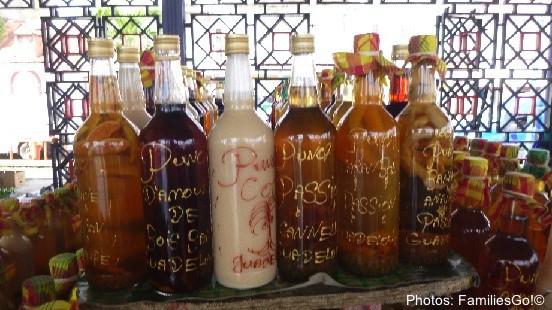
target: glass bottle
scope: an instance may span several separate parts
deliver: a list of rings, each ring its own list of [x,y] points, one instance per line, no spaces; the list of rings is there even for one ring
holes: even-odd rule
[[[223,84],[219,82],[219,83],[216,84],[215,97],[215,103],[218,109],[218,113],[220,117],[224,111],[224,104],[223,99],[224,91]]]
[[[469,142],[468,137],[464,136],[455,136],[453,142],[454,151],[468,152],[469,151],[468,148]]]
[[[278,114],[278,107],[281,101],[281,88],[282,88],[281,84],[275,88],[271,94],[271,98],[272,102],[270,119],[271,129],[274,130],[276,126],[279,117]]]
[[[379,55],[379,35],[371,33],[355,35],[355,53],[338,53],[333,55],[336,65],[346,71],[348,62],[353,58],[360,59],[360,55],[375,54],[367,65],[371,69],[356,72],[354,90],[355,95],[353,108],[344,118],[341,125],[337,130],[337,187],[339,259],[341,266],[351,273],[369,276],[389,273],[397,267],[399,256],[398,242],[399,210],[399,144],[395,119],[382,106],[382,78],[397,68],[390,62]]]
[[[273,280],[276,275],[276,244],[274,142],[272,130],[256,115],[249,61],[248,35],[227,35],[225,52],[227,56],[225,77],[226,85],[225,97],[226,109],[209,136],[209,160],[211,167],[211,192],[213,228],[213,241],[215,274],[218,282],[225,286],[240,289],[244,289],[262,286]]]
[[[454,196],[452,204],[457,207],[451,216],[450,241],[451,248],[464,257],[474,266],[478,265],[480,255],[483,249],[485,242],[491,237],[492,233],[489,221],[482,211],[482,206],[488,202],[489,192],[489,182],[487,176],[488,164],[486,159],[478,157],[468,157],[464,159],[462,167],[462,174],[459,187]]]
[[[211,95],[211,83],[210,78],[207,77],[203,79],[203,85],[202,89],[203,93],[203,97],[209,106],[211,114],[212,121],[211,128],[212,128],[218,119],[219,116],[218,111],[218,107],[214,102],[213,98]]]
[[[496,141],[488,141],[486,144],[483,156],[482,157],[488,160],[488,174],[490,181],[491,186],[499,182],[499,177],[500,153],[501,152],[502,142]]]
[[[335,127],[338,128],[346,115],[350,112],[353,106],[354,94],[354,85],[353,76],[346,76],[343,89],[343,98],[339,105],[335,109],[332,115],[332,121]]]
[[[533,177],[524,173],[508,172],[504,180],[504,191],[512,192],[512,197],[507,200],[502,208],[496,234],[486,243],[479,260],[478,271],[481,280],[480,291],[480,296],[511,297],[518,295],[525,297],[531,296],[535,291],[539,261],[537,254],[532,246],[525,236],[528,222],[528,216],[525,211],[527,201],[516,197],[520,195],[533,196]],[[495,308],[498,309],[506,309],[509,307]]]
[[[33,246],[31,241],[20,226],[16,222],[13,218],[9,218],[2,216],[0,219],[0,223],[2,230],[2,235],[0,238],[0,248],[10,253],[14,259],[16,273],[15,276],[16,298],[19,302],[21,299],[21,292],[19,289],[25,280],[35,275],[34,259]]]
[[[325,111],[330,104],[332,99],[331,80],[332,82],[332,71],[329,69],[325,69],[321,72],[321,76],[317,79],[319,80],[320,98],[319,97],[320,105],[322,110]]]
[[[189,104],[195,111],[197,115],[197,120],[203,129],[205,122],[205,115],[206,111],[204,110],[202,105],[197,101],[196,91],[197,85],[194,79],[194,73],[193,69],[186,69],[186,85],[188,89],[189,95]]]
[[[153,102],[154,78],[154,65],[153,52],[150,50],[144,50],[141,55],[139,66],[140,70],[141,80],[143,88],[146,104],[146,110],[151,117],[155,111],[155,106]]]
[[[536,290],[537,294],[546,295],[552,288],[552,239],[549,232],[548,245],[546,255],[544,260],[541,264],[539,271],[539,276],[537,282],[537,286]],[[549,309],[552,304],[552,299],[548,297],[545,302],[544,309]],[[548,203],[548,208],[552,208],[552,203]]]
[[[549,151],[544,149],[530,149],[527,155],[526,161],[522,171],[535,176],[535,189],[533,197],[536,203],[532,204],[528,222],[527,237],[537,252],[540,261],[544,261],[548,243],[548,238],[550,230],[550,225],[545,222],[546,217],[550,216],[550,211],[547,207],[549,199],[545,184],[543,178],[550,169],[548,165],[550,158]]]
[[[332,86],[331,86],[333,94],[332,95],[332,100],[330,104],[324,111],[331,119],[336,110],[343,101],[344,73],[338,68],[334,67],[334,75],[332,81]]]
[[[480,157],[484,155],[486,146],[488,141],[487,139],[479,138],[474,138],[470,140],[469,148],[470,154],[471,156]]]
[[[50,258],[56,255],[56,243],[55,236],[50,231],[39,225],[38,208],[36,205],[27,205],[29,206],[22,207],[19,212],[15,217],[17,222],[23,229],[24,234],[28,237],[32,244],[34,263],[34,270],[37,275],[46,275],[50,273],[49,268],[49,262]]]
[[[17,253],[12,252],[9,248],[5,247],[2,241],[2,237],[10,238],[10,226],[6,218],[0,218],[0,308],[5,309],[17,309],[17,307],[21,302],[21,294],[19,289],[23,281],[19,275],[22,271],[17,268],[21,267],[18,261]],[[30,277],[33,275],[31,274],[25,275]]]
[[[398,68],[403,68],[392,73],[389,90],[389,103],[386,107],[387,111],[394,117],[397,117],[405,108],[408,102],[408,81],[409,77],[408,70],[404,68],[404,63],[408,56],[408,45],[393,45],[392,50],[392,55],[391,59]]]
[[[142,162],[142,193],[146,223],[146,242],[148,269],[148,280],[158,292],[170,294],[189,292],[209,282],[212,274],[212,241],[209,194],[209,177],[207,139],[201,127],[186,112],[189,96],[182,82],[179,52],[179,37],[175,35],[161,35],[154,38],[156,82],[155,96],[156,114],[140,134],[140,146]]]
[[[146,112],[146,103],[140,77],[140,70],[138,65],[140,58],[139,49],[135,47],[122,46],[118,48],[117,59],[119,63],[118,81],[123,107],[123,115],[140,130],[142,130],[152,117]]]
[[[75,161],[75,168],[82,224],[84,232],[84,252],[87,269],[87,279],[91,289],[109,291],[129,288],[142,280],[144,275],[145,252],[142,246],[145,242],[143,228],[144,222],[139,172],[140,166],[137,136],[134,128],[122,114],[122,103],[112,63],[114,53],[112,40],[103,38],[88,39],[89,54],[91,65],[89,95],[91,114],[76,133],[74,145]]]
[[[196,120],[198,123],[199,125],[200,121],[200,118],[198,113],[194,107],[193,108],[191,104],[187,105],[186,106],[186,111],[192,119]],[[181,66],[182,73],[183,77],[183,83],[185,88],[188,89],[187,84],[188,82],[186,77],[187,71],[187,67],[183,66]],[[152,104],[155,106],[155,103]]]
[[[201,76],[200,72],[196,72],[196,77],[194,78],[195,86],[196,86],[195,91],[196,104],[200,105],[204,112],[203,117],[204,117],[203,122],[203,128],[206,135],[209,136],[210,131],[214,123],[213,120],[213,112],[211,109],[211,107],[203,96],[204,92],[203,93],[203,88]]]
[[[409,85],[409,103],[399,116],[398,125],[401,142],[400,211],[400,257],[403,262],[418,265],[431,265],[446,262],[449,250],[450,206],[450,194],[452,179],[452,168],[453,146],[452,128],[449,119],[436,105],[435,71],[443,72],[444,63],[436,56],[436,37],[429,35],[423,35],[410,38],[409,53],[412,55],[407,62],[412,61]]]
[[[314,47],[314,35],[293,35],[292,40],[292,52],[293,56],[292,75],[289,92],[289,110],[278,124],[275,131],[277,224],[278,232],[277,260],[279,273],[283,279],[294,282],[305,281],[312,275],[319,272],[324,272],[331,275],[335,273],[337,266],[337,219],[335,174],[334,170],[336,130],[318,104],[317,83],[313,59]]]

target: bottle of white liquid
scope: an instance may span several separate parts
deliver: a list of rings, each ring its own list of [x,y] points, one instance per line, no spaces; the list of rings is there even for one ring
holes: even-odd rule
[[[118,48],[117,59],[119,66],[118,80],[123,106],[123,115],[128,119],[141,131],[150,120],[151,116],[146,112],[146,101],[144,95],[140,74],[139,64],[140,58],[139,49],[135,47],[122,46]]]
[[[213,231],[213,249],[215,272],[218,282],[225,286],[238,289],[246,289],[262,286],[272,281],[276,274],[275,193],[274,180],[275,175],[274,164],[274,143],[271,129],[256,115],[248,56],[249,48],[247,35],[228,35],[226,39],[226,54],[228,58],[226,65],[225,110],[209,135],[209,158],[211,170],[211,188]]]

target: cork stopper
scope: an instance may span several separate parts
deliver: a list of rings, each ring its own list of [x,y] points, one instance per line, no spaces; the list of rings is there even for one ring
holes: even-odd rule
[[[228,34],[225,38],[225,55],[238,54],[249,54],[249,42],[248,35],[244,34]]]
[[[22,285],[22,296],[23,298],[22,303],[24,307],[37,307],[45,303],[55,300],[55,289],[54,280],[51,276],[47,275],[42,275],[40,276],[35,276],[24,281]]]
[[[179,45],[180,39],[178,35],[158,35],[154,37],[154,51],[177,51],[181,50]]]
[[[487,175],[488,167],[488,163],[487,159],[480,157],[468,157],[463,160],[462,169],[462,175],[466,176],[475,177],[484,177]]]
[[[392,48],[392,52],[391,59],[395,61],[396,60],[405,60],[407,59],[409,54],[408,51],[408,45],[406,44],[399,44],[397,45],[393,45]]]
[[[487,141],[486,145],[485,146],[485,153],[486,155],[495,156],[499,156],[500,154],[501,147],[502,143],[497,141]]]
[[[531,175],[526,173],[518,172],[507,172],[504,178],[503,185],[504,190],[514,192],[528,196],[533,196],[534,194],[535,178]]]
[[[453,142],[454,150],[463,151],[469,150],[468,149],[468,144],[469,142],[468,137],[464,136],[455,136]]]
[[[511,145],[503,144],[500,151],[500,157],[504,159],[517,159],[519,151],[519,146],[515,145]]]
[[[139,63],[140,61],[140,53],[139,48],[135,47],[125,46],[120,46],[117,50],[117,61],[120,63]]]
[[[291,52],[293,55],[300,54],[310,53],[314,53],[315,49],[314,44],[314,35],[310,34],[297,34],[292,36],[292,41]]]
[[[89,58],[114,58],[114,49],[113,40],[108,38],[89,38],[87,42],[88,46],[88,54]]]

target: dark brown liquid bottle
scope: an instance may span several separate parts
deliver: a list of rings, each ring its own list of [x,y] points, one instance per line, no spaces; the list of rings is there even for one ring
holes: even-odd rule
[[[391,76],[389,88],[389,104],[385,108],[393,117],[397,117],[404,109],[408,103],[408,81],[409,77],[407,69],[402,69],[393,73]],[[397,67],[402,67],[402,65],[407,58],[408,54],[408,45],[393,45],[392,59]]]
[[[90,86],[90,102],[91,114],[76,133],[74,142],[75,168],[80,209],[84,234],[84,254],[87,268],[86,273],[90,287],[97,290],[110,291],[129,288],[142,280],[145,272],[144,224],[140,182],[140,163],[137,136],[134,128],[122,114],[122,103],[111,59],[114,55],[113,42],[109,39],[89,39],[88,44],[91,61]]]
[[[530,297],[535,291],[539,262],[537,254],[525,235],[527,230],[528,218],[525,209],[526,202],[522,199],[515,198],[510,200],[501,211],[497,234],[487,242],[480,257],[478,271],[481,279],[480,296],[509,297],[516,295],[523,297]],[[518,193],[523,195],[532,194],[534,179],[528,174],[511,172],[506,174],[504,181],[504,190],[509,192]],[[508,306],[497,306],[492,309],[508,309]],[[521,309],[531,308],[520,306]]]
[[[482,211],[482,205],[488,203],[489,189],[487,174],[488,166],[487,162],[484,158],[472,157],[468,157],[463,160],[462,169],[462,175],[459,182],[459,186],[453,199],[453,205],[456,205],[456,209],[451,216],[450,240],[451,246],[456,252],[466,258],[472,265],[476,266],[479,261],[479,257],[483,249],[485,242],[490,238],[492,234],[489,221]]]
[[[330,121],[320,108],[318,101],[316,79],[312,54],[314,50],[314,37],[310,35],[295,35],[292,40],[292,51],[294,58],[289,97],[289,110],[276,127],[275,138],[276,163],[277,239],[277,259],[280,276],[287,281],[305,281],[312,275],[319,272],[334,274],[337,268],[337,238],[336,189],[334,177],[335,129]]]
[[[436,105],[435,72],[439,67],[439,60],[420,62],[413,58],[409,87],[409,104],[399,116],[398,125],[401,142],[400,211],[400,258],[403,262],[418,265],[432,265],[446,262],[449,251],[450,205],[450,193],[452,181],[452,168],[453,146],[452,128],[449,119]],[[433,35],[412,37],[408,48],[411,53],[423,53],[435,55],[436,39]]]
[[[146,223],[146,239],[148,279],[157,291],[168,294],[189,292],[210,282],[213,270],[211,245],[212,241],[209,192],[207,140],[205,134],[197,122],[191,119],[185,109],[188,102],[188,94],[183,84],[179,60],[179,37],[171,35],[164,35],[155,37],[154,48],[156,55],[156,88],[155,92],[156,114],[140,134],[140,147],[142,163],[142,193]]]

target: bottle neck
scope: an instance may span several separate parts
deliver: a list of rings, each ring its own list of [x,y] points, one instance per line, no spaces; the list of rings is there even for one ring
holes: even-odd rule
[[[498,229],[500,233],[517,237],[526,237],[527,222],[528,220],[526,214],[520,214],[519,210],[526,203],[523,200],[514,196],[515,197],[510,197],[504,198],[503,204],[504,204],[499,222]]]
[[[381,83],[381,79],[374,74],[375,72],[371,70],[365,75],[355,77],[354,95],[354,99],[355,105],[381,105],[381,91],[382,87]]]
[[[297,54],[293,56],[292,75],[289,91],[289,102],[292,107],[318,107],[317,80],[313,58],[313,54]]]
[[[184,104],[188,103],[188,93],[182,82],[183,80],[180,63],[180,59],[175,51],[162,51],[157,53],[155,64],[155,79],[154,104]]]
[[[140,76],[140,71],[139,67],[137,63],[120,63],[118,80],[123,104],[123,111],[138,110],[145,110],[145,99]]]
[[[409,83],[408,79],[409,79],[408,69],[402,69],[392,74],[390,83],[389,92],[389,102],[392,103],[408,102],[408,93]],[[402,68],[404,65],[404,60],[395,60],[394,63],[398,68]]]
[[[436,92],[435,69],[434,67],[426,64],[414,64],[410,72],[408,95],[408,100],[409,104],[415,104],[419,103],[421,104],[436,103]]]
[[[197,92],[196,87],[197,89],[196,84],[193,78],[193,77],[186,76],[186,84],[189,94],[189,99],[190,101],[195,100],[197,99],[196,92]]]
[[[122,101],[114,71],[114,68],[111,60],[107,58],[91,58],[91,66],[89,86],[89,100],[91,113],[98,113],[102,114],[115,113],[121,113],[122,107]]]
[[[228,110],[254,110],[255,106],[253,95],[252,81],[248,56],[247,54],[232,54],[228,56],[226,65],[225,78],[226,83],[224,95],[225,109]]]

